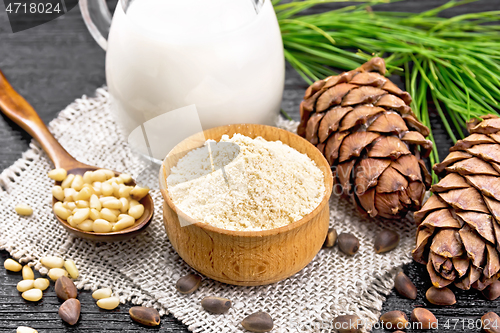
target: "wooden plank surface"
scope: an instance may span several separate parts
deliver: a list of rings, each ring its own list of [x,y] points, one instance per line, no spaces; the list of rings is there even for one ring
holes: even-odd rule
[[[82,22],[78,8],[53,21],[32,29],[12,34],[3,3],[0,1],[0,68],[19,92],[34,106],[45,122],[49,122],[64,107],[83,94],[92,95],[95,89],[105,84],[104,68],[105,54],[95,43]],[[17,326],[24,325],[36,327],[41,332],[144,332],[148,331],[171,332],[187,332],[186,327],[170,316],[163,316],[161,328],[144,328],[131,321],[128,315],[128,304],[110,312],[98,309],[89,292],[80,292],[79,298],[82,303],[82,317],[78,325],[71,327],[64,324],[56,315],[59,304],[51,286],[41,302],[34,304],[23,301],[15,287],[20,278],[20,274],[7,272],[0,268],[0,332],[14,332]],[[448,320],[477,320],[484,312],[498,310],[499,302],[486,301],[476,292],[461,292],[456,295],[458,302],[454,307],[433,308],[442,325]],[[27,149],[30,138],[16,125],[2,115],[0,119],[0,170],[7,168]],[[412,263],[404,269],[418,287],[419,295],[416,301],[405,300],[392,293],[384,304],[383,311],[402,310],[409,314],[415,306],[428,306],[423,294],[430,285],[423,267]],[[287,67],[286,87],[282,106],[294,119],[298,119],[298,105],[307,86],[291,69]],[[418,12],[445,3],[441,0],[409,0],[383,6],[387,10]],[[444,12],[447,16],[475,11],[500,10],[500,0],[483,0],[476,3],[469,4]],[[479,332],[475,326],[468,327],[469,321],[459,321],[456,329],[440,327],[440,332]],[[448,143],[437,119],[434,115],[435,139]],[[322,11],[341,6],[335,3],[316,7],[315,11]],[[0,264],[8,257],[8,252],[0,251]],[[444,156],[447,149],[442,149],[439,154]]]

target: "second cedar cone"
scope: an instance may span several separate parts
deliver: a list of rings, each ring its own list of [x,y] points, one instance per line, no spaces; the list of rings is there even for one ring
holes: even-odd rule
[[[301,119],[297,132],[317,147],[325,156],[331,166],[336,184],[333,192],[352,196],[356,205],[361,212],[372,217],[379,216],[386,218],[401,218],[410,210],[420,210],[425,191],[430,187],[431,179],[422,159],[428,156],[432,148],[432,142],[424,138],[429,134],[428,128],[418,121],[410,107],[411,97],[407,92],[403,91],[383,75],[386,69],[384,59],[374,58],[357,69],[324,79],[316,82],[307,89],[300,107]]]
[[[450,149],[450,153],[441,163],[434,166],[436,173],[444,177],[430,189],[433,193],[422,209],[414,214],[417,225],[416,247],[412,252],[414,260],[426,265],[433,285],[439,289],[452,284],[464,290],[472,288],[483,290],[500,277],[500,117],[492,115],[481,117],[485,120],[475,120],[467,124],[471,135],[459,141]]]

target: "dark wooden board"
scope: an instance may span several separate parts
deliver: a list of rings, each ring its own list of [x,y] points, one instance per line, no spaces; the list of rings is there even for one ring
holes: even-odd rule
[[[92,95],[97,88],[105,84],[104,68],[105,54],[97,45],[85,28],[78,8],[55,20],[35,28],[13,34],[8,23],[3,2],[0,2],[0,68],[19,92],[34,106],[45,122],[49,122],[64,107],[83,94]],[[131,321],[128,315],[129,305],[123,305],[111,312],[100,310],[95,304],[89,292],[81,291],[79,297],[82,303],[82,317],[78,325],[70,328],[57,317],[57,310],[60,303],[55,296],[52,285],[46,292],[42,301],[35,304],[23,301],[15,287],[20,278],[20,274],[7,272],[0,267],[0,332],[14,332],[17,326],[24,325],[35,327],[41,332],[145,332],[149,331],[172,332],[187,332],[186,327],[170,316],[163,316],[161,328],[145,328]],[[478,319],[484,312],[498,310],[499,302],[487,302],[477,292],[457,293],[458,304],[450,307],[436,307],[427,305],[424,294],[430,283],[422,266],[413,263],[404,269],[420,290],[416,301],[406,300],[392,293],[384,304],[383,311],[402,310],[409,315],[415,306],[431,307],[443,325],[448,319]],[[16,125],[2,115],[0,119],[0,170],[7,168],[27,149],[30,138]],[[291,69],[287,68],[286,85],[282,107],[293,118],[298,120],[298,105],[307,86]],[[387,10],[417,12],[429,9],[447,2],[442,0],[409,0],[379,7]],[[482,0],[476,3],[468,4],[445,12],[446,16],[478,11],[500,9],[500,0]],[[479,332],[477,328],[469,328],[464,320],[465,326],[460,321],[455,329],[440,327],[439,332]],[[436,139],[449,144],[438,120],[434,114],[433,123]],[[336,8],[345,4],[325,4],[313,10],[320,11]],[[0,251],[0,264],[8,257],[7,251]],[[447,152],[444,144],[439,154],[444,156]],[[111,5],[117,1],[110,0]]]

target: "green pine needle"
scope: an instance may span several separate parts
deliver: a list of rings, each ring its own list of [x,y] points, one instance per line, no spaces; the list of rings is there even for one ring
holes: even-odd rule
[[[338,9],[316,14],[303,14],[305,10],[317,5],[332,2],[347,2],[343,0],[296,0],[283,4],[278,0],[273,0],[283,39],[286,59],[308,84],[335,73],[333,69],[352,70],[373,56],[385,57],[389,73],[404,75],[406,88],[413,97],[412,108],[422,123],[431,129],[429,139],[435,143],[430,158],[432,164],[439,162],[438,145],[433,136],[427,103],[431,102],[452,141],[463,138],[467,120],[491,113],[498,114],[500,95],[500,11],[464,14],[449,18],[439,17],[443,10],[478,0],[450,1],[443,5],[419,14],[399,12],[372,11],[371,7],[380,3],[396,2],[400,0],[358,0],[361,4],[348,6]],[[433,172],[433,182],[437,181],[437,177]]]

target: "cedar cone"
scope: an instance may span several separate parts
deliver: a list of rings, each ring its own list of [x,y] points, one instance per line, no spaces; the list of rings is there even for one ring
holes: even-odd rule
[[[422,159],[428,156],[432,148],[432,142],[424,138],[429,134],[429,129],[418,121],[410,106],[411,96],[382,75],[385,71],[385,61],[380,58],[374,58],[357,69],[317,81],[306,90],[304,98],[300,106],[301,121],[297,131],[323,153],[331,166],[335,182],[334,193],[351,196],[358,209],[365,215],[396,219],[405,216],[408,210],[420,210],[425,191],[430,187],[431,178]]]
[[[441,163],[434,166],[435,172],[443,178],[430,189],[433,193],[419,212],[414,214],[417,225],[416,247],[412,252],[414,260],[426,265],[433,285],[439,289],[454,283],[458,288],[466,290],[473,288],[482,290],[500,277],[500,262],[499,258],[500,244],[500,117],[490,115],[472,121],[468,125],[470,136],[457,142],[450,150],[450,154]]]

